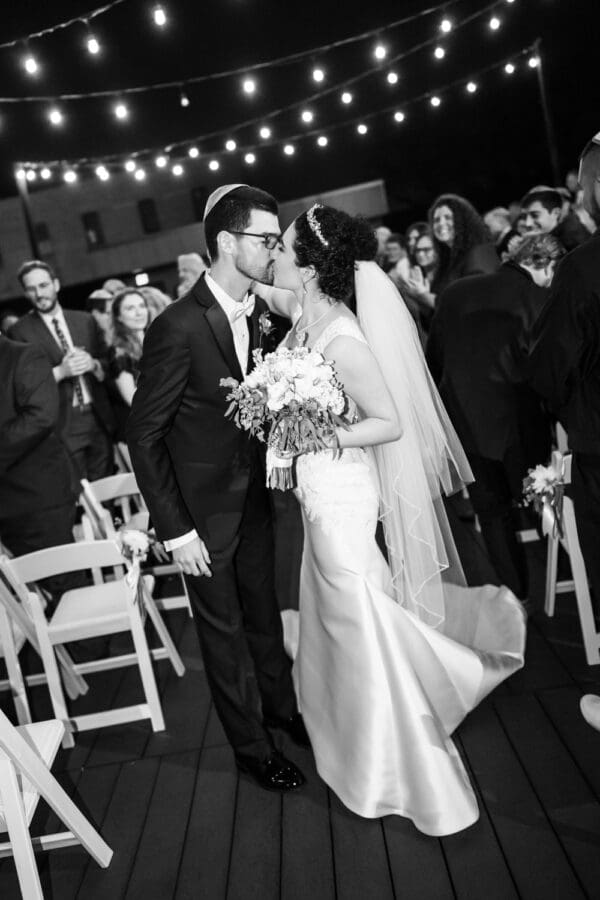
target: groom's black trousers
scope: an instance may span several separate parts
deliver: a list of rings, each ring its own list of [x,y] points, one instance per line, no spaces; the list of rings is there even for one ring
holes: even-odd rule
[[[210,555],[212,578],[185,576],[192,604],[207,677],[216,709],[229,741],[237,756],[263,759],[272,752],[272,740],[262,724],[263,716],[288,718],[297,711],[289,660],[284,651],[281,619],[275,593],[273,524],[263,468],[256,457],[251,467],[250,480],[240,524],[233,534],[227,522],[228,513],[223,513],[223,522],[213,521],[205,542]]]

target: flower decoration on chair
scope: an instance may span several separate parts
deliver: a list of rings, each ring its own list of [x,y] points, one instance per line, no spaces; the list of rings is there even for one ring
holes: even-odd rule
[[[231,390],[225,399],[230,403],[225,415],[233,419],[236,425],[267,444],[267,486],[286,491],[294,486],[292,468],[294,458],[302,454],[337,448],[335,426],[348,427],[342,417],[347,405],[346,397],[333,367],[320,353],[303,348],[280,347],[276,352],[263,355],[261,350],[255,350],[253,355],[255,367],[241,383],[231,378],[221,380],[220,385]]]
[[[534,469],[529,469],[526,477],[523,481],[523,504],[527,506],[531,505],[542,518],[542,529],[545,534],[551,533],[563,538],[562,510],[565,484],[562,471],[556,468],[552,463],[548,466],[538,465]]]

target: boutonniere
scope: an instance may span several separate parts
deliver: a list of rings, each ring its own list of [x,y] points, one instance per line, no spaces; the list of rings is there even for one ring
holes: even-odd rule
[[[268,336],[274,330],[274,326],[270,318],[270,315],[268,311],[264,311],[259,317],[258,323],[261,336]]]

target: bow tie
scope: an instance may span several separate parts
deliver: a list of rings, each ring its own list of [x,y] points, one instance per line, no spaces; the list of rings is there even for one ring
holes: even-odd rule
[[[255,299],[254,295],[250,295],[242,301],[236,304],[236,308],[230,315],[230,322],[232,323],[244,316],[251,316],[255,307]]]

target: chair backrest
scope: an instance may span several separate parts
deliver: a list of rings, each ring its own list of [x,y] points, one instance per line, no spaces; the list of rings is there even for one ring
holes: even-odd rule
[[[120,473],[90,482],[86,480],[85,482],[99,503],[106,503],[123,497],[140,495],[140,491],[136,481],[135,476],[132,472]]]
[[[117,543],[112,540],[97,540],[95,541],[85,541],[48,548],[11,559],[4,557],[0,558],[0,570],[16,591],[15,583],[26,584],[63,573],[100,568],[126,565],[126,561]]]
[[[567,452],[569,448],[568,441],[568,436],[566,431],[561,424],[557,422],[556,426],[556,430],[557,446],[558,450],[563,453]]]
[[[127,523],[134,512],[147,511],[133,472],[124,472],[91,482],[85,479],[81,480],[82,491],[80,501],[92,521],[97,537],[114,537],[115,531],[110,514],[103,504],[115,503],[120,507],[122,522]]]

